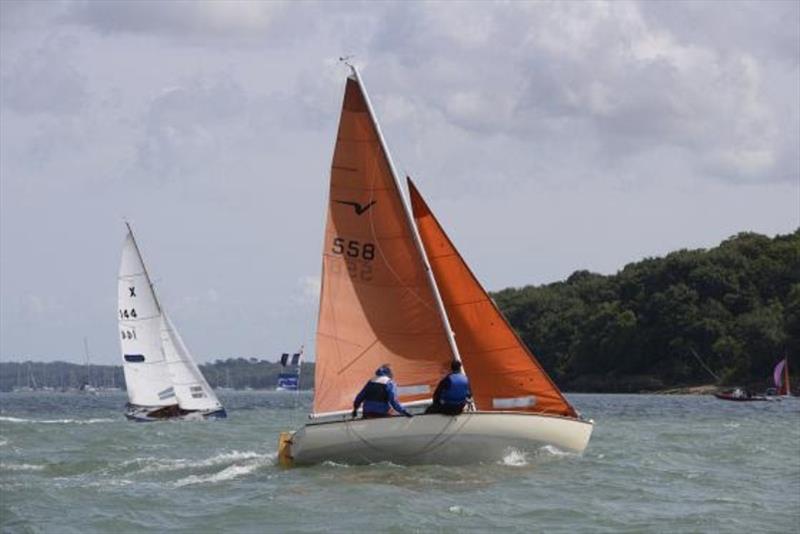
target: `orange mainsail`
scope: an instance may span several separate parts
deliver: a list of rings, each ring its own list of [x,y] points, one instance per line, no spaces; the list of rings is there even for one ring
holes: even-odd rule
[[[575,411],[510,326],[468,267],[409,178],[409,187],[414,218],[448,316],[465,370],[468,375],[478,410],[509,410],[556,414],[576,417]]]
[[[355,76],[347,80],[331,172],[329,200],[323,252],[322,282],[316,344],[315,394],[313,410],[317,414],[349,410],[358,391],[382,363],[392,364],[402,402],[430,398],[437,383],[446,373],[453,355],[421,251],[416,243],[411,218],[406,209],[362,87]]]

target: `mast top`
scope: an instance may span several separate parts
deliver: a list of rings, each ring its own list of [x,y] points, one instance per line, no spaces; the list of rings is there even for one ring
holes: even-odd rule
[[[357,78],[358,74],[356,68],[351,61],[355,56],[353,55],[343,56],[339,57],[339,61],[345,65],[350,69],[352,75]]]

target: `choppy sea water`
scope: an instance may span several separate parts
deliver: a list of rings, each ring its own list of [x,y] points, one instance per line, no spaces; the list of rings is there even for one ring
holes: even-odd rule
[[[521,532],[800,532],[800,398],[774,403],[736,403],[695,396],[604,395],[570,395],[572,402],[597,424],[589,447],[581,457],[545,447],[533,455],[511,451],[502,462],[461,467],[423,466],[408,467],[384,463],[367,466],[327,464],[284,471],[275,464],[278,432],[300,426],[311,403],[309,394],[233,392],[221,396],[230,414],[227,420],[195,422],[131,423],[122,418],[123,394],[89,397],[65,394],[0,394],[0,524],[2,532],[327,532],[377,531],[394,532],[512,531]]]

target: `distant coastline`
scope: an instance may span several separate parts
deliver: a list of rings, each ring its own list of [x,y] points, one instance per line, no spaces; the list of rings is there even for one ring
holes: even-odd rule
[[[124,390],[125,386],[122,365],[90,365],[87,373],[87,366],[63,361],[45,362],[25,362],[0,362],[0,391],[28,390],[67,391],[78,390],[87,383],[94,388],[112,389],[117,388]],[[283,368],[280,363],[252,358],[230,358],[205,364],[199,366],[209,384],[216,389],[225,388],[236,390],[275,390],[279,373]],[[300,377],[300,390],[313,388],[314,362],[303,362]]]
[[[86,382],[87,369],[85,365],[59,361],[49,362],[28,362],[0,362],[0,392],[25,391],[59,392],[64,391],[79,391],[86,383],[98,390],[125,390],[122,366],[104,365],[89,365],[90,380]],[[564,385],[561,389],[569,393],[624,394],[677,394],[700,395],[712,394],[722,388],[712,383],[682,384],[665,384],[659,377],[650,375],[616,376],[587,375],[573,383]],[[277,377],[282,368],[279,363],[263,360],[238,358],[222,360],[199,366],[212,387],[219,390],[253,391],[274,391],[277,383]],[[303,362],[300,385],[300,390],[310,390],[313,386],[314,362]],[[763,391],[768,385],[765,381],[757,383],[742,384],[755,391]]]
[[[507,289],[491,294],[499,308],[561,390],[579,393],[707,393],[716,387],[742,386],[760,392],[773,385],[771,375],[777,360],[788,358],[791,377],[800,375],[800,230],[771,238],[753,233],[741,233],[708,250],[679,250],[661,258],[650,258],[627,265],[616,274],[607,276],[578,270],[561,283]],[[91,386],[125,388],[121,366],[89,366],[62,362],[0,362],[0,392],[19,388],[76,389],[88,381]],[[254,358],[228,358],[199,366],[210,384],[216,388],[272,390],[276,386],[281,364]],[[300,389],[313,388],[314,362],[303,362]],[[795,393],[800,382],[793,379]]]

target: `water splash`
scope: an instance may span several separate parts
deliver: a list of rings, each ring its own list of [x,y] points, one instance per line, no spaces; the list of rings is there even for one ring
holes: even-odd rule
[[[506,453],[502,459],[499,463],[506,466],[517,467],[525,466],[529,464],[527,454],[524,452],[516,449],[510,448]]]

